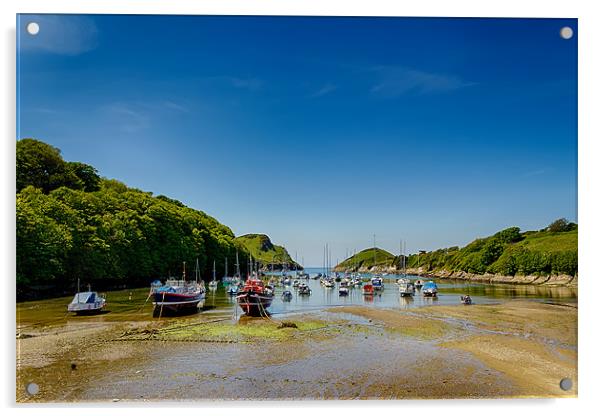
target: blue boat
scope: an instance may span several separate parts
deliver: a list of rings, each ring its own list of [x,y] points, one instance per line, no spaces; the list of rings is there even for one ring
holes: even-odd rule
[[[153,298],[153,316],[158,317],[169,314],[180,314],[196,312],[202,307],[205,297],[205,291],[204,284],[199,280],[200,273],[197,260],[196,278],[195,281],[186,281],[185,266],[185,261],[182,280],[168,279],[165,284],[160,286],[155,281],[151,286],[151,295]]]
[[[432,281],[428,281],[423,285],[422,290],[423,296],[428,297],[436,297],[438,292],[438,288],[436,284]]]

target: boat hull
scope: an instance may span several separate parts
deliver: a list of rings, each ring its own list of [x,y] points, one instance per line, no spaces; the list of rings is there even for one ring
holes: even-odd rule
[[[268,313],[267,308],[270,307],[273,299],[273,295],[271,296],[254,292],[245,292],[237,295],[237,300],[238,304],[245,314],[251,316],[266,316]]]
[[[155,316],[173,314],[179,314],[192,313],[198,311],[203,305],[205,294],[204,292],[193,294],[182,294],[166,292],[157,292],[153,294],[153,303],[154,307],[153,314]]]

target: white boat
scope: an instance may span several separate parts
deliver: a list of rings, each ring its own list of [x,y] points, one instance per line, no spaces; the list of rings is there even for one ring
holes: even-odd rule
[[[213,277],[212,281],[209,282],[208,286],[210,290],[214,290],[217,288],[218,284],[217,280],[216,279],[216,274],[215,261],[214,259],[213,266]]]
[[[347,287],[340,287],[339,290],[339,296],[347,296],[349,293],[349,288]]]
[[[90,291],[88,292],[78,292],[68,306],[68,311],[73,312],[77,314],[91,314],[100,312],[104,308],[106,304],[106,300],[95,292]]]
[[[409,282],[398,285],[399,286],[399,290],[400,296],[413,296],[415,292],[415,289],[413,284]]]

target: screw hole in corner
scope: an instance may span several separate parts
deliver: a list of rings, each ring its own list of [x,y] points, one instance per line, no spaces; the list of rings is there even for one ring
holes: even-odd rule
[[[26,390],[29,395],[35,395],[39,392],[39,388],[38,384],[34,383],[30,383],[26,385]]]
[[[569,378],[562,378],[560,382],[560,387],[563,391],[567,391],[571,389],[573,384],[571,379]]]

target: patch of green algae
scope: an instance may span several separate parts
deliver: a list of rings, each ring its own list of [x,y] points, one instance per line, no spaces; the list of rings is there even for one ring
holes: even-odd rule
[[[157,339],[169,341],[193,341],[216,342],[249,342],[263,339],[281,341],[289,339],[302,332],[310,331],[327,327],[327,323],[322,321],[303,321],[295,322],[297,328],[287,327],[282,327],[279,322],[260,320],[259,321],[240,323],[225,322],[209,323],[201,323],[194,325],[171,325],[161,329],[157,334]]]

